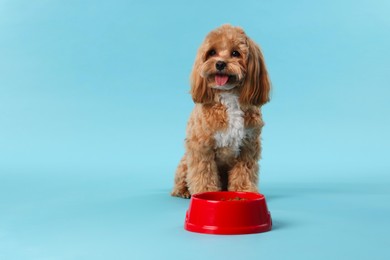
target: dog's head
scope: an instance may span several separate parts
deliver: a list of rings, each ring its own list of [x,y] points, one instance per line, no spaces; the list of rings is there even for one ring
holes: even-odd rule
[[[216,91],[228,91],[235,89],[239,92],[241,104],[261,106],[269,101],[270,87],[270,82],[262,53],[259,48],[245,33],[241,28],[228,25],[223,25],[209,33],[200,47],[198,51],[191,76],[191,92],[194,102],[199,103],[209,103],[213,102]]]

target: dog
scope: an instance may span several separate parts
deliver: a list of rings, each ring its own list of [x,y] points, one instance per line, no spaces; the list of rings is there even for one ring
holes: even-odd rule
[[[259,161],[261,154],[261,145],[260,134],[264,125],[260,107],[270,100],[271,85],[263,55],[258,45],[248,37],[242,28],[229,25],[223,25],[208,34],[199,49],[196,57],[191,75],[191,93],[195,106],[190,116],[187,126],[185,144],[185,153],[180,162],[175,173],[174,187],[170,195],[189,199],[193,194],[210,191],[239,191],[258,192]]]

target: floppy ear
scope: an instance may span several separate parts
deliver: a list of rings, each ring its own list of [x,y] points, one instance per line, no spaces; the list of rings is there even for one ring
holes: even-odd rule
[[[248,38],[247,42],[249,49],[249,53],[248,55],[246,76],[242,88],[240,98],[241,103],[251,105],[260,106],[266,103],[270,100],[270,93],[271,85],[267,70],[265,65],[264,58],[261,52],[259,47],[252,40]]]
[[[203,64],[202,49],[202,47],[198,52],[193,68],[191,75],[190,82],[191,80],[191,88],[190,92],[195,103],[201,103],[205,104],[210,103],[214,100],[214,94],[212,90],[212,89],[207,86],[207,82],[205,78],[201,77],[201,65]]]

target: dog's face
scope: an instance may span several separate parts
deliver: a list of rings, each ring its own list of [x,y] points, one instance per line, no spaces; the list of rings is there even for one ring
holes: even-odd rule
[[[228,25],[224,25],[209,33],[198,51],[191,77],[191,93],[195,102],[200,103],[211,103],[214,99],[214,95],[216,91],[228,91],[235,88],[240,94],[240,99],[241,103],[258,106],[266,103],[269,99],[270,84],[262,53],[257,45],[251,39],[247,37],[244,31],[240,28]]]
[[[248,47],[246,43],[246,36],[242,30],[231,28],[224,28],[212,32],[207,36],[201,48],[201,59],[202,61],[198,69],[201,77],[202,77],[206,80],[208,87],[224,90],[229,90],[241,84],[246,74],[246,63],[248,52]]]

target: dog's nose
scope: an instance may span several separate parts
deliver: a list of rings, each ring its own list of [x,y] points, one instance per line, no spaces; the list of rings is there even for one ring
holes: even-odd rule
[[[221,71],[226,67],[226,63],[222,61],[218,61],[216,64],[216,69],[220,71]]]

